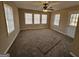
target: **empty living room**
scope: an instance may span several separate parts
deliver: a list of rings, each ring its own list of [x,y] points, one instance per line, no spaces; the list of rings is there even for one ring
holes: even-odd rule
[[[79,1],[49,1],[44,1],[38,0],[40,1],[0,1],[0,57],[79,57]]]

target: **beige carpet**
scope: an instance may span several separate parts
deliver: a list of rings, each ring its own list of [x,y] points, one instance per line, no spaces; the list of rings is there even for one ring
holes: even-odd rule
[[[22,57],[26,56],[24,57],[51,57],[49,56],[54,57],[61,57],[62,56],[63,57],[67,54],[65,54],[64,39],[70,39],[61,34],[55,31],[54,31],[47,29],[43,29],[41,30],[31,30],[25,31],[25,30],[20,32],[20,33],[16,39],[14,43],[10,49],[8,53],[12,54],[10,55],[13,56],[17,57],[15,56],[19,57],[18,56]]]

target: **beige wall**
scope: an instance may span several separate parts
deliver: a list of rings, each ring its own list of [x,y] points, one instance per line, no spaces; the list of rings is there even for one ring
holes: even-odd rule
[[[70,52],[72,52],[74,54],[79,57],[79,21],[78,21],[78,25],[76,30],[76,35],[75,35],[75,38],[72,44],[71,43]],[[79,19],[78,19],[79,20]]]
[[[51,23],[51,28],[61,32],[65,33],[65,29],[67,21],[67,11],[66,11],[60,10],[62,11],[56,11],[52,13],[51,18],[51,22],[50,25]],[[60,23],[59,26],[55,26],[54,23],[54,15],[56,14],[60,14],[61,15],[60,18],[61,19],[59,23]]]
[[[51,17],[51,21],[50,26],[51,24],[50,28],[51,28],[64,34],[66,34],[66,32],[68,25],[69,21],[69,17],[68,17],[70,13],[72,13],[76,11],[79,11],[79,6],[75,6],[73,7],[72,7],[60,10],[56,11],[53,11]],[[60,17],[60,23],[58,27],[54,25],[53,26],[54,19],[54,15],[57,14],[58,12],[61,16]]]
[[[10,47],[12,43],[15,39],[17,35],[19,32],[19,21],[18,10],[15,5],[11,2],[4,2],[4,3],[9,4],[11,6],[12,6],[13,9],[14,21],[15,30],[9,35],[8,34],[6,24],[5,14],[4,14],[3,2],[1,2],[0,3],[0,53],[6,53]]]
[[[69,13],[74,13],[75,11],[78,11],[79,12],[79,6],[74,6],[74,7],[66,8],[66,9],[62,9],[62,10],[55,11],[52,13],[52,15],[51,15],[51,23],[50,24],[51,26],[50,27],[51,29],[53,29],[66,35],[66,30],[67,30],[68,24],[69,23],[69,17],[68,17],[69,16]],[[68,48],[70,52],[74,53],[74,55],[79,56],[79,21],[78,21],[78,25],[76,29],[76,33],[75,33],[76,35],[75,35],[75,38],[73,38],[73,42],[72,43],[70,43],[70,48]],[[57,27],[53,25],[53,22],[54,22],[54,16],[56,13],[60,13],[61,14],[61,17],[60,17],[60,24],[59,27]],[[78,19],[79,20],[79,19]]]
[[[48,28],[49,26],[50,14],[51,13],[44,13],[40,11],[31,10],[25,9],[20,9],[19,7],[19,14],[20,24],[20,28],[21,30],[30,29],[35,29]],[[48,15],[48,24],[38,24],[26,25],[25,22],[24,13],[30,13],[35,14],[33,13],[37,14],[35,13],[39,14],[43,14],[41,13],[46,14]]]

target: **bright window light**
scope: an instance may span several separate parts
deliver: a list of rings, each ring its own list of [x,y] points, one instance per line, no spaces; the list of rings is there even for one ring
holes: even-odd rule
[[[34,24],[40,24],[40,14],[34,14]]]
[[[56,14],[54,20],[54,25],[59,26],[60,16],[60,14]]]
[[[32,14],[30,13],[25,13],[25,24],[32,24]]]
[[[43,24],[47,24],[47,15],[42,14],[42,19],[41,23]]]
[[[77,26],[77,22],[78,20],[79,14],[71,14],[70,21],[69,25],[72,26]]]
[[[8,33],[10,33],[14,31],[14,25],[13,12],[12,7],[7,4],[4,4],[4,8],[5,12],[6,21]]]

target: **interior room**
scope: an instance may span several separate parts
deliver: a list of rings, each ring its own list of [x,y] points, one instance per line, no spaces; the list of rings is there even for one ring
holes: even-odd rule
[[[79,1],[0,1],[0,57],[78,57],[79,55]]]

